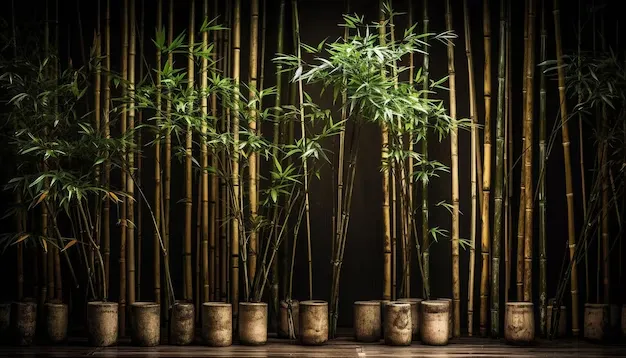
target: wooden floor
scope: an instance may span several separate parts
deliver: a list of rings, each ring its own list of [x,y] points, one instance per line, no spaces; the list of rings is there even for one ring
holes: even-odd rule
[[[520,347],[507,345],[501,340],[473,338],[461,338],[453,340],[447,347],[430,347],[416,343],[408,347],[391,347],[380,344],[360,344],[348,338],[341,338],[319,347],[304,347],[289,341],[270,338],[267,345],[256,347],[236,345],[224,348],[214,348],[197,345],[182,347],[164,345],[152,348],[141,348],[130,346],[127,341],[122,341],[120,346],[96,349],[87,346],[84,340],[76,340],[65,346],[0,347],[0,357],[80,357],[84,356],[99,357],[296,357],[476,357],[504,357],[508,358],[529,357],[626,357],[626,343],[610,345],[598,345],[580,341],[569,340],[549,341],[538,341],[534,346]]]

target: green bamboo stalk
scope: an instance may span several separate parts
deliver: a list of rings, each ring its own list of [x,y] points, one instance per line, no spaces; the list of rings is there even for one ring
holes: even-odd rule
[[[421,217],[422,221],[421,232],[423,243],[423,248],[422,252],[423,260],[423,286],[426,300],[430,298],[430,268],[429,252],[430,242],[429,217],[428,181],[423,180],[421,187],[422,200],[421,207]],[[423,86],[424,98],[428,99],[428,91],[430,87],[429,78],[430,60],[428,50],[423,54]],[[425,131],[421,145],[421,149],[423,160],[422,171],[425,172],[427,168],[425,163],[428,161],[428,144],[427,131]],[[428,0],[423,0],[423,33],[428,35],[429,29]],[[423,40],[425,44],[428,44],[428,36],[425,36]]]
[[[239,207],[240,186],[239,171],[239,118],[240,94],[239,90],[240,74],[240,54],[241,32],[241,0],[234,0],[232,35],[233,54],[232,57],[232,78],[234,82],[233,104],[231,129],[233,134],[233,149],[231,160],[233,195],[231,206],[233,209]],[[230,301],[233,302],[233,322],[236,328],[238,313],[239,291],[239,233],[241,224],[236,214],[231,221],[231,269],[230,280],[231,294]]]
[[[193,133],[191,124],[188,124],[186,129],[185,138],[185,168],[184,172],[185,178],[185,216],[183,252],[184,286],[184,300],[193,300],[193,279],[191,249],[192,251],[192,208],[193,204],[192,167],[192,155]],[[195,69],[195,60],[193,55],[195,39],[195,0],[191,0],[189,7],[189,25],[187,77],[187,85],[189,90],[193,89],[194,85]],[[192,111],[193,104],[190,100],[188,111]]]

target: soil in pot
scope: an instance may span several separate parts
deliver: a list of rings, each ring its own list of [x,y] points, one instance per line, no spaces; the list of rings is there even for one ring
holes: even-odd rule
[[[10,335],[11,311],[11,303],[7,303],[3,302],[4,303],[0,303],[0,344],[6,344],[10,341],[8,339]]]
[[[22,302],[14,302],[12,308],[12,326],[15,342],[18,345],[24,346],[31,345],[36,334],[37,312],[37,304],[33,301],[26,301]]]
[[[239,315],[238,319],[239,339],[240,343],[246,345],[264,345],[267,341],[268,315],[268,307],[266,303],[248,302],[239,302]]]
[[[411,345],[412,335],[411,304],[407,302],[399,302],[390,302],[385,305],[385,317],[384,330],[383,332],[385,344],[396,346],[404,346]]]
[[[289,304],[287,301],[282,300],[280,303],[279,321],[278,328],[278,334],[279,338],[295,338],[299,336],[299,300],[291,300]],[[292,337],[289,333],[290,329],[290,324],[289,320],[290,318],[289,309],[291,305],[291,311],[292,329],[294,330]]]
[[[450,322],[451,308],[449,302],[441,300],[426,300],[421,302],[420,309],[420,329],[419,327],[421,341],[425,344],[438,346],[447,345],[450,337]]]
[[[304,345],[320,345],[326,343],[328,340],[329,329],[328,314],[328,305],[327,301],[312,300],[300,302],[299,313],[299,324],[300,342]]]
[[[381,306],[380,301],[358,301],[354,303],[354,320],[353,324],[355,336],[355,339],[360,342],[378,342],[381,338]]]
[[[400,302],[405,302],[410,303],[411,307],[411,311],[412,329],[413,340],[419,340],[419,335],[420,337],[419,331],[420,309],[420,305],[423,300],[420,298],[405,298],[397,300]]]
[[[567,311],[565,306],[561,306],[561,307],[558,313],[558,325],[559,326],[555,327],[556,331],[552,333],[552,325],[554,317],[553,318],[553,313],[555,314],[558,312],[554,312],[553,305],[548,305],[546,315],[546,322],[547,334],[553,338],[562,338],[566,336],[567,332]]]
[[[153,302],[135,302],[130,305],[131,339],[131,343],[137,346],[146,347],[157,346],[160,342],[160,305]]]
[[[230,303],[216,302],[204,302],[202,309],[202,342],[208,346],[221,347],[230,346],[232,343],[232,306]]]
[[[67,341],[68,317],[68,304],[50,302],[45,304],[46,334],[47,339],[51,343],[61,343]]]
[[[610,308],[608,304],[596,304],[589,303],[585,304],[584,319],[584,338],[592,341],[596,341],[600,342],[605,340],[608,338],[610,314]]]
[[[511,344],[520,344],[518,345],[530,344],[534,342],[535,334],[534,311],[534,307],[533,303],[527,302],[506,302],[504,333],[506,341]]]
[[[172,307],[170,316],[169,335],[169,344],[176,345],[188,345],[193,342],[195,329],[195,309],[193,303],[178,301]]]
[[[112,302],[98,302],[89,302],[87,306],[88,338],[90,345],[97,347],[105,347],[117,344],[118,334],[118,303]]]

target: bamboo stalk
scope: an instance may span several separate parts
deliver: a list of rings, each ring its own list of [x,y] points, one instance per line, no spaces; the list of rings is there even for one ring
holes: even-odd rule
[[[126,198],[120,198],[121,202],[121,214],[120,253],[119,263],[120,265],[119,300],[120,306],[118,311],[119,317],[119,332],[120,336],[125,336],[126,315],[127,289],[126,251],[127,239],[127,211]],[[123,0],[122,31],[122,57],[121,62],[123,87],[122,85],[122,98],[125,98],[127,91],[126,82],[128,78],[128,0]],[[122,136],[126,134],[127,116],[126,105],[125,105],[121,112],[121,117],[120,126]],[[127,177],[126,168],[123,168],[121,175],[121,187],[126,188]]]
[[[232,77],[234,84],[232,117],[233,149],[231,160],[233,195],[231,206],[235,208],[239,206],[240,187],[239,168],[239,106],[240,94],[239,90],[240,74],[241,12],[241,0],[234,0],[232,35],[232,43],[233,49],[232,62]],[[238,316],[239,288],[239,228],[240,224],[238,215],[235,215],[231,221],[231,263],[230,284],[230,301],[233,302],[233,321],[235,328]]]
[[[395,285],[392,287],[394,281],[392,281],[393,272],[392,265],[392,244],[390,214],[390,202],[389,198],[390,192],[390,183],[388,167],[388,155],[389,135],[387,125],[383,123],[381,126],[381,164],[383,168],[382,172],[383,178],[382,183],[383,203],[382,207],[383,219],[383,230],[384,234],[383,245],[384,264],[383,271],[383,300],[391,300],[395,291]],[[386,38],[384,6],[382,0],[379,0],[379,33],[381,46],[385,45]]]
[[[104,135],[106,139],[110,139],[110,104],[111,99],[110,84],[111,58],[111,52],[110,47],[111,43],[110,30],[110,0],[106,0],[105,21],[105,72],[104,95],[103,111],[104,117]],[[110,278],[110,201],[105,199],[103,211],[103,250],[106,287],[109,287]],[[104,173],[105,188],[109,189],[111,165],[110,160],[105,160],[105,175]],[[103,292],[103,300],[107,302],[108,296],[108,291]]]
[[[452,278],[453,306],[454,314],[453,319],[454,325],[453,336],[458,337],[460,334],[460,288],[459,265],[459,203],[458,162],[458,128],[454,124],[451,131],[451,168],[452,190],[452,224],[451,228],[452,254]],[[450,100],[450,116],[452,121],[456,121],[456,85],[454,55],[454,45],[450,40],[447,45],[448,69],[448,73]],[[446,0],[446,31],[453,31],[452,13],[450,0]]]
[[[467,0],[463,0],[465,50],[467,59],[469,91],[469,107],[470,119],[472,123],[470,144],[471,168],[471,219],[469,268],[468,291],[468,334],[471,338],[473,334],[474,288],[475,254],[476,230],[476,214],[477,160],[476,149],[478,136],[477,132],[478,120],[476,110],[475,75],[473,69],[473,60],[471,46],[470,18]],[[490,158],[485,156],[485,164]],[[485,138],[487,138],[487,131],[485,131]]]
[[[540,263],[539,284],[540,288],[539,297],[539,306],[540,318],[539,322],[540,334],[544,336],[551,333],[546,331],[547,325],[546,319],[547,311],[547,277],[546,228],[546,193],[545,186],[547,173],[546,172],[547,167],[546,146],[546,84],[545,71],[541,71],[540,78],[540,115],[539,119],[540,123],[539,128],[539,171],[540,175],[539,188],[539,249]],[[541,34],[540,63],[546,62],[546,46],[547,34],[545,20],[545,13],[544,0],[541,0]]]
[[[487,314],[489,283],[490,234],[490,218],[489,213],[491,177],[491,153],[492,149],[491,140],[491,28],[489,0],[483,0],[483,34],[484,58],[484,106],[485,110],[484,133],[484,154],[483,185],[481,215],[481,254],[482,262],[480,298],[480,330],[481,336],[486,336],[488,320]]]
[[[565,76],[563,69],[563,57],[561,41],[560,14],[559,1],[554,0],[553,7],[555,30],[556,51],[561,119],[562,142],[564,153],[566,195],[568,210],[568,241],[571,265],[571,282],[572,308],[572,332],[575,337],[579,335],[578,298],[578,282],[577,267],[575,255],[575,249],[576,245],[575,236],[574,207],[574,199],[572,179],[569,131],[567,123],[568,116],[566,99]]]
[[[512,76],[511,55],[511,29],[512,13],[510,3],[507,9],[506,30],[505,77],[506,90],[505,95],[505,104],[506,108],[505,115],[505,137],[504,174],[505,189],[506,193],[504,197],[505,223],[505,229],[504,233],[505,237],[504,243],[505,257],[505,302],[509,302],[509,296],[511,276],[511,245],[513,225],[512,224],[512,207],[510,203],[513,193],[510,178],[512,174],[513,136],[512,125],[512,89],[511,80]]]
[[[506,84],[505,74],[506,66],[506,34],[507,24],[505,16],[505,0],[500,0],[499,52],[498,65],[498,88],[497,107],[496,130],[496,164],[494,199],[494,219],[492,260],[491,285],[491,334],[494,338],[499,336],[500,326],[500,251],[502,234],[503,198],[505,170],[504,161],[505,144],[504,137],[505,100]]]
[[[169,253],[170,245],[170,212],[171,190],[171,160],[172,158],[171,133],[168,129],[165,134],[164,167],[164,179],[162,215],[161,221],[165,251]],[[174,11],[173,0],[169,0],[168,19],[168,29],[167,40],[168,46],[172,46],[173,40],[174,23],[173,21]],[[172,99],[169,93],[166,100],[166,122],[171,123],[171,115]],[[173,52],[169,50],[167,60],[168,66],[173,67]],[[169,269],[169,255],[163,257],[165,271]],[[170,301],[170,296],[165,294],[165,306],[168,308],[174,303]],[[169,319],[169,309],[166,309],[165,312],[166,320]]]
[[[135,178],[134,157],[134,148],[129,148],[127,161],[128,167],[127,192],[129,196],[127,213],[127,220],[131,224],[127,226],[127,277],[128,283],[127,287],[128,293],[128,303],[131,304],[135,302],[136,289],[135,266],[135,245],[134,238],[136,226],[134,215],[134,182]],[[130,102],[128,105],[128,130],[131,134],[130,140],[131,146],[134,141],[135,119],[135,65],[136,43],[136,30],[135,0],[130,0],[129,38],[128,77],[128,97]]]
[[[229,274],[229,269],[230,265],[229,254],[231,250],[230,243],[230,231],[231,225],[222,222],[220,232],[220,245],[222,261],[221,268],[220,285],[222,289],[220,299],[226,302],[230,301],[230,293],[232,289],[230,285]],[[220,177],[220,198],[221,196],[220,217],[221,220],[226,220],[230,212],[230,201],[227,192],[227,176],[232,175],[230,165],[227,161],[226,154],[226,150],[220,151],[220,160],[223,166],[225,176]],[[231,68],[231,41],[230,30],[227,30],[219,33],[223,33],[223,53],[224,59],[223,64],[223,73],[230,74]],[[224,133],[230,129],[230,110],[227,106],[222,112],[221,127],[221,132]],[[225,24],[227,29],[230,29],[232,23],[230,1],[225,7]]]
[[[218,252],[217,231],[219,227],[217,211],[218,209],[218,192],[219,188],[218,177],[213,170],[210,175],[209,222],[209,287],[210,287],[209,296],[209,301],[216,301],[219,296],[217,287],[219,283],[217,277],[219,270],[218,264],[219,260]],[[212,52],[212,72],[216,73],[218,54],[219,49],[218,40],[218,33],[221,31],[213,31],[213,44],[214,48]],[[213,118],[213,127],[216,131],[218,127],[217,95],[214,90],[211,95],[211,114]],[[211,154],[211,168],[218,168],[218,159],[217,154],[214,150]],[[213,0],[213,17],[218,18],[218,0]]]
[[[248,128],[252,136],[257,135],[257,82],[258,60],[259,14],[259,0],[250,0],[251,9],[250,28],[250,46],[249,69],[249,100],[248,107],[249,113]],[[257,199],[257,153],[252,149],[249,154],[249,195],[250,217],[253,227],[250,233],[248,248],[248,268],[250,281],[254,282],[256,273],[258,242],[257,238],[258,232],[256,228],[256,222],[258,206]]]
[[[423,285],[426,299],[430,298],[430,278],[429,251],[430,243],[429,218],[428,181],[423,180],[421,187],[422,200],[421,209],[421,216],[422,222],[421,231],[423,243],[422,259],[423,263]],[[428,99],[428,91],[430,87],[429,78],[429,69],[430,67],[428,50],[423,54],[423,84],[424,98]],[[428,131],[425,131],[421,149],[424,163],[422,166],[422,171],[426,171],[426,163],[428,160],[428,139],[427,137]],[[428,35],[429,29],[428,0],[423,0],[423,33]],[[425,36],[423,40],[425,44],[428,44],[428,36]]]
[[[156,225],[155,223],[153,242],[153,259],[154,299],[156,303],[161,303],[161,257],[159,237],[159,231],[161,228],[161,208],[162,204],[161,195],[163,188],[161,177],[161,162],[162,158],[161,147],[161,134],[158,125],[162,120],[162,88],[161,75],[162,65],[161,50],[156,48],[156,82],[157,86],[156,101],[157,112],[156,114],[157,126],[155,132],[155,145],[154,176],[155,187],[154,196],[154,210]],[[156,29],[157,33],[161,31],[163,27],[162,20],[162,14],[163,0],[157,0]]]
[[[191,252],[192,248],[192,186],[192,128],[190,124],[187,127],[185,139],[185,222],[183,251],[184,285],[184,300],[193,300],[193,285],[192,262]],[[189,91],[194,88],[194,58],[193,51],[195,32],[195,0],[191,0],[189,7],[189,38],[187,74]],[[188,109],[191,114],[193,104],[191,101]]]
[[[55,299],[62,303],[63,293],[62,295],[63,290],[62,285],[62,275],[60,261],[60,256],[58,247],[53,249],[54,263],[55,285]]]
[[[411,254],[410,248],[411,230],[413,226],[413,214],[414,210],[413,203],[413,188],[414,166],[414,160],[413,156],[409,156],[408,161],[408,178],[409,178],[407,187],[408,195],[408,203],[404,206],[408,205],[408,215],[402,214],[402,217],[405,221],[404,231],[407,241],[407,246],[409,249],[406,256],[406,260],[409,264],[407,269],[410,276]],[[409,83],[412,88],[414,85],[414,74],[415,70],[414,65],[414,53],[409,53]],[[414,26],[413,13],[413,2],[409,2],[408,7],[408,26],[410,27]],[[413,143],[414,139],[413,132],[410,132],[408,138],[408,150],[413,152]],[[407,287],[410,282],[410,277],[407,277]],[[412,296],[411,295],[408,289],[409,293],[408,297]],[[417,253],[419,259],[420,252]]]
[[[201,250],[202,256],[202,302],[206,302],[210,300],[210,291],[209,272],[210,268],[209,263],[209,175],[208,168],[209,164],[208,157],[207,131],[208,125],[208,100],[207,96],[208,72],[208,58],[204,55],[201,61],[201,68],[200,89],[202,122],[201,128],[201,209],[197,210],[202,212],[201,222],[202,246]],[[208,31],[202,31],[202,52],[208,52]],[[208,4],[208,0],[203,0],[203,17],[205,22],[208,18],[209,13]]]
[[[196,322],[200,321],[201,314],[200,313],[202,305],[204,293],[204,276],[203,272],[204,268],[204,253],[205,255],[203,236],[204,235],[203,228],[203,217],[204,211],[201,203],[204,195],[203,186],[203,180],[197,180],[197,202],[199,203],[198,208],[196,211],[196,241],[195,253],[196,273],[194,282],[195,284],[195,289],[194,291],[195,295],[194,302],[195,306]],[[202,73],[199,77],[202,78]]]
[[[101,131],[101,89],[102,85],[101,78],[101,43],[100,8],[100,0],[98,0],[97,3],[96,19],[97,25],[96,32],[94,38],[94,53],[96,58],[94,82],[94,128],[99,134]],[[102,204],[101,206],[102,198],[98,194],[98,198],[94,204],[96,213],[95,222],[95,241],[98,247],[92,247],[92,252],[96,251],[100,245],[100,238],[102,219],[101,214]],[[101,165],[97,165],[95,169],[96,182],[99,186],[101,179]],[[98,297],[102,297],[103,293],[99,289]]]
[[[136,297],[138,301],[141,301],[141,278],[143,237],[142,222],[143,201],[139,199],[137,206],[136,224],[137,238],[137,274],[137,289]],[[137,186],[142,187],[142,130],[143,112],[139,108],[136,115],[137,121],[136,125],[137,129],[137,138],[136,142],[137,150],[136,166],[137,166],[135,177],[136,183]],[[143,66],[145,58],[144,47],[144,37],[145,19],[144,0],[140,0],[140,14],[139,37],[138,41],[139,45],[139,81],[142,81],[144,76],[144,66]]]
[[[16,252],[17,256],[17,296],[18,302],[22,300],[24,296],[24,250],[23,243],[21,242],[17,244]],[[15,193],[16,201],[16,205],[18,211],[16,217],[16,231],[21,235],[26,231],[23,225],[24,221],[23,219],[24,213],[22,209],[22,197],[21,193]],[[13,21],[16,19],[13,15]]]

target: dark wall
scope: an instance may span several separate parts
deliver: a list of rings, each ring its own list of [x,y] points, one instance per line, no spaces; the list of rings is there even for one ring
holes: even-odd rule
[[[380,129],[368,124],[362,130],[356,183],[341,280],[340,325],[351,325],[353,301],[381,298],[383,257],[382,200],[380,166]],[[558,94],[554,77],[548,79],[548,132],[554,134],[554,142],[548,160],[547,182],[548,212],[548,295],[552,298],[560,278],[561,263],[566,254],[567,228],[563,157],[558,120]],[[331,213],[335,186],[330,166],[324,166],[321,179],[311,183],[311,201],[313,276],[313,292],[316,299],[329,299],[331,279]],[[338,27],[345,3],[338,1],[300,1],[300,14],[302,42],[315,45],[323,40],[332,41],[342,36],[343,29]],[[523,1],[511,1],[513,5],[512,43],[513,127],[515,160],[521,151],[521,97],[523,42]],[[172,171],[171,267],[176,291],[182,293],[182,272],[183,202],[183,165],[176,163]],[[455,55],[458,117],[469,117],[467,66],[464,45],[462,1],[452,0],[454,28],[459,37],[456,42]],[[470,131],[462,131],[459,135],[460,219],[460,237],[470,239]],[[433,297],[451,297],[451,242],[445,238],[431,246],[431,292]],[[60,0],[60,18],[61,56],[66,60],[69,52],[75,67],[82,64],[77,10],[73,1]],[[479,120],[483,123],[484,115],[482,75],[483,71],[482,0],[469,0],[470,17]],[[267,7],[267,49],[265,77],[266,87],[275,85],[274,70],[271,60],[276,48],[278,1],[269,1]],[[141,297],[147,299],[152,297],[151,269],[152,233],[149,218],[144,214],[143,226],[144,232]],[[308,294],[305,235],[299,237],[294,286],[294,298],[305,299]],[[574,51],[576,44],[576,6],[562,0],[562,21],[565,51]],[[491,16],[492,28],[492,119],[495,120],[497,87],[498,1],[492,1]],[[573,141],[571,151],[573,158],[577,230],[582,222],[580,192],[579,148],[578,131],[570,124]],[[431,51],[431,78],[438,79],[447,75],[446,47],[440,43],[433,43]],[[43,1],[19,2],[17,13],[20,25],[43,19]],[[85,45],[90,44],[95,20],[95,2],[80,2],[80,17]],[[156,5],[150,0],[145,0],[146,62],[154,64],[154,50],[149,39],[153,34]],[[119,70],[119,28],[121,0],[112,0],[112,32],[113,70]],[[244,0],[242,15],[242,81],[248,79],[249,23],[248,3]],[[450,199],[450,174],[432,180],[429,191],[431,204]],[[430,1],[431,32],[445,31],[444,1]],[[431,157],[449,165],[450,143],[446,138],[440,143],[433,137],[428,139]],[[353,0],[351,11],[366,16],[367,21],[376,21],[378,0]],[[461,250],[461,297],[462,317],[466,316],[469,251]],[[187,25],[189,0],[175,2],[175,34],[184,31]],[[150,178],[153,166],[153,151],[145,150],[143,184],[148,200],[152,200],[153,184]],[[444,209],[431,205],[430,224],[448,230],[451,224],[450,214]],[[328,93],[318,97],[319,88],[306,87],[322,108],[333,108],[335,117],[341,116]],[[548,59],[555,58],[551,1],[547,1]],[[118,229],[112,229],[111,278],[118,277]],[[480,261],[480,233],[477,233],[475,304],[479,303]],[[411,286],[411,296],[421,297],[421,278],[414,262]],[[9,249],[1,260],[3,272],[14,272],[14,249]],[[518,189],[514,189],[511,201],[515,234],[517,218]],[[538,260],[535,255],[533,293],[538,301]],[[519,163],[512,173],[512,188],[519,188]],[[394,10],[401,12],[408,11],[407,1],[394,1]],[[398,34],[403,31],[407,23],[406,14],[397,18]],[[421,24],[421,2],[414,2],[414,18]],[[512,266],[511,299],[515,299],[515,261]],[[7,287],[14,287],[13,274],[2,275]],[[117,298],[116,279],[112,279],[111,298]],[[587,151],[585,157],[586,163],[593,163],[594,153]],[[585,144],[589,149],[593,142],[591,136],[585,135]],[[196,1],[196,12],[200,20],[201,1]],[[180,57],[176,65],[185,67],[186,61]],[[435,96],[447,99],[448,93],[440,92]],[[585,32],[585,46],[589,46],[589,33]],[[535,153],[535,174],[538,170],[538,157]],[[421,56],[416,56],[416,65],[421,66]],[[607,24],[614,24],[613,18],[607,16]],[[286,45],[292,43],[290,34],[285,40]],[[504,287],[504,258],[501,277]],[[539,114],[537,97],[534,113]],[[534,252],[538,254],[538,245],[535,239]],[[537,69],[536,74],[536,92],[539,84]],[[581,269],[579,283],[584,283]],[[537,59],[539,55],[539,42],[537,38]],[[585,9],[583,21],[589,16]],[[535,124],[535,139],[539,128]],[[535,140],[534,151],[539,150]],[[461,326],[467,326],[464,317]],[[535,238],[539,235],[535,225]],[[511,258],[515,260],[515,248]],[[11,225],[5,220],[4,227]]]

